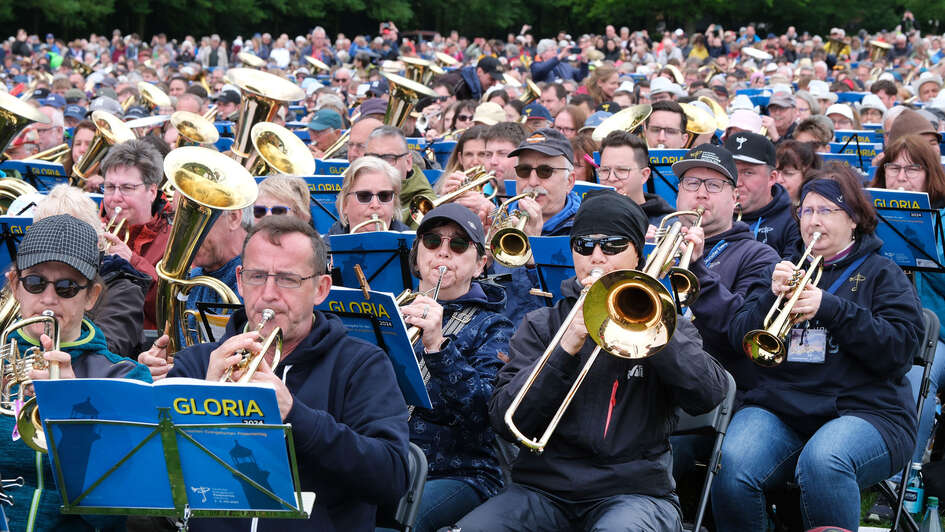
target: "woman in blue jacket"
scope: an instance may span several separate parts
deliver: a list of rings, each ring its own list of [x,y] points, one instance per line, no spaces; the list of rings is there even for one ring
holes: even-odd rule
[[[744,394],[742,408],[734,415],[722,448],[722,469],[711,494],[718,530],[764,530],[766,517],[765,491],[793,480],[800,486],[802,518],[806,529],[828,525],[855,530],[859,523],[861,488],[886,478],[904,466],[912,452],[916,429],[915,405],[906,375],[921,334],[919,302],[908,280],[895,263],[878,253],[882,243],[873,233],[877,223],[875,211],[849,167],[829,165],[802,188],[799,214],[801,231],[806,247],[818,231],[822,235],[813,247],[813,255],[824,257],[823,274],[818,286],[805,286],[792,312],[800,318],[788,337],[788,354],[782,365],[758,370],[758,386]],[[738,345],[748,331],[763,328],[762,320],[778,294],[790,295],[793,265],[785,260],[773,267],[772,290],[749,299],[732,320],[729,340]]]
[[[432,531],[451,524],[493,495],[502,487],[501,473],[495,451],[495,434],[489,425],[488,402],[492,394],[495,375],[503,364],[498,354],[508,352],[509,339],[513,331],[512,323],[500,313],[505,304],[504,291],[496,286],[472,281],[481,274],[486,262],[483,228],[477,215],[459,204],[449,203],[428,212],[418,230],[411,256],[414,271],[420,279],[420,295],[402,310],[407,325],[419,327],[423,332],[414,349],[430,374],[427,386],[433,409],[415,409],[410,419],[410,440],[424,450],[428,463],[428,473],[415,530]],[[429,297],[442,277],[436,299]]]
[[[99,272],[100,255],[96,231],[88,224],[69,215],[55,215],[37,221],[26,231],[18,249],[15,268],[7,274],[8,287],[20,306],[19,317],[26,318],[39,316],[49,309],[58,321],[60,329],[60,350],[53,350],[53,341],[46,334],[42,323],[12,332],[21,349],[41,345],[45,361],[59,363],[60,378],[128,378],[151,382],[150,374],[146,367],[109,351],[102,331],[84,316],[95,305],[104,287]],[[5,509],[11,530],[46,531],[124,530],[125,517],[60,515],[61,499],[55,485],[48,455],[33,450],[21,441],[13,441],[6,435],[0,456],[0,470],[5,478],[23,477],[25,485],[10,492],[16,503]],[[7,435],[11,434],[15,424],[14,417],[0,416],[0,431]],[[49,379],[49,371],[32,369],[29,376],[32,380]]]
[[[919,135],[904,135],[887,146],[871,187],[895,189],[928,193],[932,209],[938,209],[941,215],[945,217],[945,170],[941,165],[939,151],[931,147],[926,139]],[[911,462],[921,462],[932,430],[935,408],[934,398],[945,381],[945,307],[945,274],[937,273],[915,272],[915,285],[923,307],[928,308],[942,318],[931,373],[929,396],[919,417],[916,445]],[[917,398],[923,374],[923,368],[916,366],[907,374],[913,388],[913,395]]]

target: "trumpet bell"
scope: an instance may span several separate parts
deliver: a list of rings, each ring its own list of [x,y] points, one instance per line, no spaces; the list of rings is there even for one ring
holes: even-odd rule
[[[678,267],[672,267],[669,274],[671,282],[682,306],[691,306],[698,298],[700,291],[700,284],[697,277],[690,270]]]
[[[661,350],[671,340],[676,324],[676,310],[672,297],[663,285],[652,277],[636,270],[617,270],[604,275],[592,285],[585,300],[583,313],[589,336],[606,351],[621,358],[634,359],[647,357]]]
[[[315,162],[309,149],[299,137],[286,128],[270,122],[261,122],[254,125],[251,131],[251,139],[258,156],[250,171],[251,175],[258,176],[270,175],[274,172],[281,174],[293,176],[303,176],[314,175],[316,168]]]
[[[784,360],[787,353],[787,349],[784,343],[781,339],[767,331],[759,329],[748,332],[743,339],[742,345],[744,350],[751,360],[756,364],[763,367],[772,367],[781,364]]]
[[[25,444],[34,450],[43,453],[48,453],[45,435],[39,415],[39,412],[35,397],[32,397],[24,403],[16,419],[16,426],[22,440]]]
[[[624,109],[607,118],[593,130],[592,139],[600,143],[611,131],[626,131],[636,134],[652,112],[652,107],[648,104],[639,104]]]
[[[412,221],[419,225],[426,213],[432,210],[437,206],[434,201],[420,195],[412,197],[409,208]]]
[[[527,235],[516,227],[506,227],[497,231],[490,241],[490,248],[493,252],[494,259],[501,264],[510,268],[520,267],[526,264],[532,255]]]

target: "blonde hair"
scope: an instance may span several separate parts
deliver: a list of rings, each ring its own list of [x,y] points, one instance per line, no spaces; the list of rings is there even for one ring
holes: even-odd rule
[[[402,185],[399,171],[390,164],[380,158],[372,156],[363,156],[354,161],[347,169],[344,174],[342,186],[336,200],[336,207],[342,224],[349,224],[344,214],[344,206],[348,195],[353,187],[356,180],[362,173],[369,171],[377,172],[387,176],[394,191],[393,203],[395,219],[400,211],[400,202],[399,197]]]
[[[102,237],[104,230],[97,204],[82,190],[67,184],[60,184],[51,189],[46,198],[38,203],[34,209],[33,214],[34,222],[50,216],[62,214],[68,214],[91,225],[96,232],[100,244],[105,244]]]
[[[295,176],[277,175],[269,176],[259,184],[259,196],[265,194],[287,202],[294,212],[298,213],[298,217],[306,222],[311,220],[311,209],[310,205],[311,199],[308,187],[304,179]]]
[[[611,63],[604,63],[595,68],[586,79],[584,84],[588,92],[595,99],[595,106],[605,102],[608,98],[601,90],[598,85],[601,81],[608,79],[618,71]]]

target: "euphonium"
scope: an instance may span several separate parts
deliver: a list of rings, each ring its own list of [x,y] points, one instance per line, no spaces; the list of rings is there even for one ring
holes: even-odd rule
[[[180,198],[174,218],[164,257],[155,266],[158,276],[156,311],[157,330],[164,330],[169,323],[172,327],[167,351],[169,355],[180,349],[177,332],[179,326],[183,328],[184,313],[187,297],[193,287],[203,285],[218,293],[225,304],[240,304],[239,300],[229,287],[217,279],[207,276],[188,279],[187,275],[193,258],[217,217],[225,211],[242,209],[254,203],[258,193],[256,182],[239,163],[214,150],[201,147],[183,147],[172,151],[165,158],[164,169],[168,182],[173,186]],[[188,335],[185,339],[189,346],[191,340]]]
[[[35,194],[38,192],[33,186],[19,178],[11,177],[0,178],[0,214],[8,214],[15,215],[19,213],[8,213],[9,206],[19,197],[25,194]]]
[[[468,176],[471,176],[460,185],[456,190],[432,200],[426,197],[420,196],[415,196],[411,201],[409,207],[410,216],[413,221],[418,224],[421,222],[425,214],[440,205],[454,201],[463,194],[471,190],[477,189],[481,191],[484,186],[491,181],[495,181],[495,176],[494,172],[486,172],[482,166],[477,166],[463,172]],[[488,198],[490,199],[495,196],[493,195]]]
[[[49,124],[50,120],[36,108],[22,100],[4,91],[0,91],[0,153],[4,153],[12,140],[28,126],[34,123]]]
[[[270,122],[275,116],[280,106],[303,99],[306,93],[292,82],[270,73],[250,68],[233,68],[226,72],[227,79],[241,90],[242,98],[234,135],[234,142],[228,154],[242,164],[245,164],[250,157],[251,141],[251,131],[254,125],[260,122]]]
[[[26,161],[41,161],[62,164],[66,159],[71,150],[70,146],[66,142],[43,151],[37,153],[24,159]]]
[[[96,128],[96,132],[88,149],[81,159],[73,167],[73,186],[83,187],[87,178],[95,173],[111,146],[137,138],[134,133],[125,123],[115,116],[105,111],[94,111],[90,117]]]
[[[716,122],[714,117],[702,109],[691,104],[684,103],[679,104],[683,109],[687,119],[686,131],[687,135],[687,139],[684,148],[689,149],[700,135],[712,133],[716,131]]]
[[[40,419],[35,394],[22,406],[17,415],[16,423],[20,436],[27,445],[37,451],[47,453],[45,433]],[[37,323],[45,323],[45,333],[52,339],[54,351],[58,351],[60,347],[60,335],[59,322],[54,316],[51,310],[44,310],[41,316],[21,320],[15,323],[3,332],[0,344],[7,345],[6,340],[9,334],[16,330]],[[49,380],[59,380],[59,362],[47,362],[43,357],[42,348],[33,347],[24,353],[24,359],[32,359],[32,366],[37,369],[45,369],[48,365],[49,373]],[[25,381],[22,386],[31,381]]]
[[[798,316],[793,313],[793,309],[800,297],[803,290],[809,283],[816,286],[820,279],[822,271],[823,256],[814,256],[804,274],[800,274],[806,260],[812,254],[814,246],[821,236],[821,232],[815,232],[806,250],[794,267],[795,272],[788,286],[793,292],[790,298],[782,305],[784,293],[780,294],[763,321],[764,329],[752,330],[745,335],[742,342],[743,349],[753,362],[764,367],[771,367],[782,363],[787,354],[786,339],[793,325],[797,322]]]
[[[517,209],[507,212],[508,207],[514,202],[526,197],[535,198],[537,193],[532,191],[511,197],[503,202],[494,213],[489,235],[486,239],[489,243],[490,251],[497,262],[509,268],[524,266],[532,256],[528,237],[523,230],[528,221],[528,216],[527,212]]]
[[[350,228],[349,233],[353,234],[358,232],[360,228],[370,225],[376,225],[377,227],[376,231],[387,231],[388,227],[387,223],[383,220],[374,212],[369,219],[361,222]]]
[[[270,348],[275,347],[273,361],[270,368],[275,368],[280,361],[283,342],[283,335],[280,327],[275,327],[263,341],[262,347],[256,354],[244,349],[237,353],[243,356],[238,363],[226,369],[219,382],[232,382],[232,375],[235,370],[243,370],[241,377],[235,382],[246,383],[250,381]],[[275,312],[270,309],[263,309],[261,321],[257,325],[256,332],[260,333],[267,323],[275,317]]]
[[[389,81],[389,98],[384,120],[385,124],[397,127],[402,127],[413,108],[423,96],[435,97],[436,93],[431,89],[419,83],[396,74],[380,72]]]
[[[254,176],[266,176],[276,174],[295,176],[307,176],[315,174],[316,166],[312,153],[299,137],[286,128],[271,122],[261,122],[254,125],[251,131],[252,144],[255,150],[255,160],[251,159],[250,174]]]

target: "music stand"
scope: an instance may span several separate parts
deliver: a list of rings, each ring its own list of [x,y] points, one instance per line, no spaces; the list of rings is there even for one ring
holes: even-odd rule
[[[57,185],[64,183],[69,183],[69,178],[64,169],[62,164],[36,160],[9,160],[0,163],[0,170],[6,171],[11,170],[15,171],[20,174],[22,180],[33,186],[38,192],[45,193]]]
[[[329,240],[333,265],[341,274],[341,285],[350,288],[360,288],[360,283],[354,272],[355,263],[361,265],[368,283],[376,289],[385,291],[398,292],[407,289],[414,289],[417,282],[413,276],[409,262],[410,249],[416,236],[414,233],[385,231],[339,235],[330,235]]]
[[[15,259],[18,246],[26,230],[33,222],[33,217],[0,216],[0,271],[5,271],[8,267]],[[0,282],[1,287],[6,281],[5,277]]]

